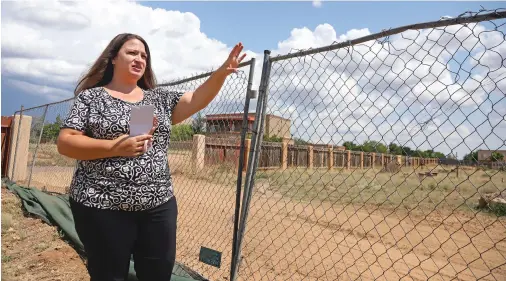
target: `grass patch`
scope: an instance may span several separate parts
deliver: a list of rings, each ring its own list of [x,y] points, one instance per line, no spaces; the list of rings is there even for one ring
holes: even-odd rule
[[[13,221],[13,217],[11,214],[7,213],[2,213],[1,216],[1,222],[2,234],[7,232],[7,231],[11,226],[12,228]]]
[[[494,204],[490,206],[490,212],[496,215],[497,216],[506,216],[506,206],[501,204]]]
[[[13,257],[8,255],[2,255],[2,263],[6,263],[12,261],[13,259]]]
[[[341,204],[364,204],[398,206],[409,208],[434,208],[435,205],[453,209],[463,208],[470,209],[470,204],[477,204],[479,195],[484,192],[494,192],[506,189],[502,182],[502,178],[506,178],[506,172],[487,173],[481,170],[462,170],[457,178],[456,173],[439,172],[437,176],[421,178],[417,175],[420,170],[404,168],[398,173],[381,172],[377,169],[361,170],[335,170],[319,169],[309,170],[301,168],[283,170],[265,171],[259,172],[258,177],[269,180],[269,189],[282,195],[293,199],[305,201],[322,201]]]

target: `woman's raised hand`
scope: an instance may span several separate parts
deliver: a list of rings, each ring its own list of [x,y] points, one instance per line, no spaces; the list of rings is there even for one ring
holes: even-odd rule
[[[245,53],[241,55],[242,49],[243,51],[243,47],[242,43],[239,43],[234,46],[227,59],[221,67],[226,73],[227,75],[236,72],[239,65],[242,62],[246,55]]]

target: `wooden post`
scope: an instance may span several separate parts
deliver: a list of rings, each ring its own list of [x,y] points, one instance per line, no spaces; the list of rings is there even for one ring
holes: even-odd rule
[[[346,166],[349,171],[351,168],[351,151],[349,150],[345,151],[347,152],[347,161],[346,165],[348,166]]]
[[[12,142],[9,151],[9,161],[7,169],[7,177],[14,182],[19,181],[23,181],[27,179],[28,167],[29,146],[30,146],[29,142],[30,138],[32,121],[32,116],[28,116],[23,113],[13,116],[11,131],[12,135]]]
[[[375,167],[375,165],[376,153],[372,153],[371,156],[371,168],[374,169]]]
[[[333,145],[329,144],[331,145],[328,145],[329,156],[328,161],[328,168],[329,170],[333,168],[333,159],[334,161],[333,152]]]
[[[361,152],[360,155],[360,168],[363,169],[364,167],[364,152]]]
[[[308,147],[308,167],[309,169],[313,169],[314,161],[313,147],[314,146],[310,145]]]
[[[205,135],[195,134],[193,137],[192,157],[193,159],[194,172],[198,172],[203,170],[205,163]]]
[[[381,157],[381,166],[383,169],[384,165],[384,155],[382,152]]]
[[[251,139],[245,139],[245,143],[244,158],[243,157],[244,161],[243,170],[244,172],[248,170],[247,169],[249,158],[249,152],[251,148]]]
[[[282,145],[282,170],[287,169],[288,155],[288,140],[287,138],[283,138]]]

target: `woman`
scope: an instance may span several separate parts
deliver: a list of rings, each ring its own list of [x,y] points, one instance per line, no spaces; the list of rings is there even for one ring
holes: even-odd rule
[[[87,267],[92,281],[113,281],[126,280],[132,253],[138,279],[142,281],[169,281],[175,261],[177,205],[174,195],[171,176],[168,164],[167,153],[172,125],[181,122],[208,105],[218,93],[228,75],[234,72],[246,55],[241,53],[243,47],[241,43],[236,45],[222,66],[209,77],[207,81],[193,92],[180,93],[170,91],[163,87],[157,88],[154,74],[151,67],[151,57],[148,45],[140,36],[132,34],[120,34],[113,39],[78,84],[75,91],[75,101],[62,126],[58,139],[58,151],[63,155],[78,160],[78,165],[70,186],[70,202],[75,222],[75,228],[84,246],[88,261]],[[153,127],[148,134],[133,137],[129,137],[129,122],[131,107],[138,105],[153,105],[155,114]],[[146,149],[146,141],[151,145],[150,149]]]

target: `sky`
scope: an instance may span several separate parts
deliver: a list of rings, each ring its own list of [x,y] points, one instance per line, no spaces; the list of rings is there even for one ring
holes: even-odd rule
[[[234,44],[242,42],[249,59],[255,57],[257,61],[253,86],[258,89],[264,49],[276,55],[353,39],[403,25],[436,20],[443,16],[457,16],[467,11],[503,8],[500,2],[262,2],[221,2],[105,1],[98,5],[93,2],[34,1],[28,2],[6,1],[1,4],[2,68],[1,76],[2,116],[10,115],[22,105],[26,108],[70,98],[77,80],[115,34],[122,32],[138,33],[147,40],[152,51],[153,67],[159,81],[164,82],[214,69],[223,62]],[[505,69],[502,54],[506,54],[506,47],[501,32],[485,32],[494,25],[485,23],[437,30],[410,31],[391,38],[386,44],[367,42],[353,48],[351,53],[346,49],[273,63],[267,112],[292,119],[292,136],[319,142],[332,142],[338,144],[348,140],[358,142],[370,139],[395,142],[422,149],[431,149],[461,156],[476,148],[497,149],[504,147],[506,101],[503,97],[506,89],[502,74]],[[232,79],[204,113],[216,113],[225,107],[230,111],[241,111],[248,71],[244,70]],[[51,116],[66,112],[67,104],[59,107]],[[252,100],[251,111],[256,107],[256,100]]]

